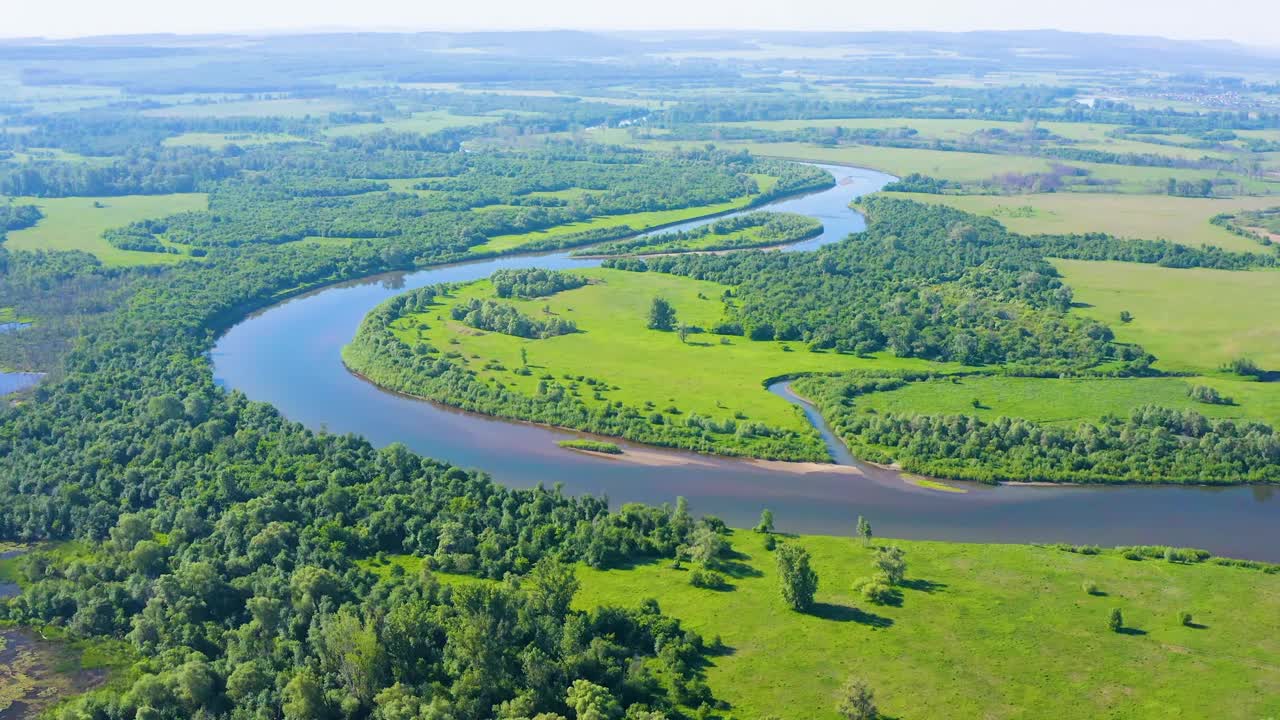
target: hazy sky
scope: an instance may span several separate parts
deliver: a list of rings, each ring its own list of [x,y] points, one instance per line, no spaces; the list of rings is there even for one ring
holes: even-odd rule
[[[912,0],[908,2],[852,0],[475,0],[214,0],[8,0],[0,22],[0,36],[74,36],[153,32],[189,33],[305,29],[445,30],[578,28],[589,29],[783,29],[843,31],[876,30],[955,30],[1047,28],[1189,38],[1221,38],[1280,47],[1280,0]]]

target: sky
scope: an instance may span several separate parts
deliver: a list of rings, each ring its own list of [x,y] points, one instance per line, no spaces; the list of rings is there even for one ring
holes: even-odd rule
[[[220,0],[213,2],[182,0],[11,0],[0,19],[0,37],[57,37],[168,32],[185,34],[301,30],[496,30],[570,28],[579,29],[755,29],[840,31],[1052,29],[1161,36],[1186,39],[1226,39],[1253,45],[1280,46],[1280,0],[1070,0],[914,0],[900,3],[881,0],[505,0],[358,0]]]

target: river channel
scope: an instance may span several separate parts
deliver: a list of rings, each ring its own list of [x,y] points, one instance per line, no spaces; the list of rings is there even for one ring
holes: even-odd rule
[[[220,337],[212,354],[215,378],[222,386],[275,406],[287,417],[319,431],[360,434],[379,446],[400,442],[422,454],[489,472],[496,481],[518,488],[562,483],[566,492],[607,495],[614,505],[627,502],[663,503],[685,495],[695,512],[716,514],[734,526],[751,526],[765,506],[773,510],[780,531],[851,535],[857,515],[869,517],[878,536],[979,542],[1064,542],[1098,544],[1166,544],[1201,547],[1223,555],[1280,562],[1280,488],[1155,486],[1077,487],[953,485],[965,492],[943,492],[911,484],[897,472],[855,462],[836,441],[832,451],[843,464],[829,466],[755,462],[664,451],[618,443],[645,463],[562,450],[555,442],[583,434],[469,414],[381,390],[347,371],[339,354],[369,310],[396,294],[427,285],[484,278],[501,268],[575,269],[596,266],[600,261],[558,253],[509,256],[406,273],[385,274],[319,289],[254,313]],[[833,188],[755,208],[800,213],[820,219],[824,233],[785,250],[810,250],[865,229],[863,218],[849,207],[850,200],[883,187],[892,177],[872,170],[823,165],[838,181]],[[797,403],[784,384],[769,389]],[[710,221],[705,219],[676,226],[683,229]],[[808,407],[806,413],[821,426],[821,418]]]

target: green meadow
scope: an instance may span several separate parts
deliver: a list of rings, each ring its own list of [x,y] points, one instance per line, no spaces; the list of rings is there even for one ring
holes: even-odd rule
[[[1057,193],[1005,196],[983,195],[935,195],[915,193],[884,193],[920,202],[943,204],[968,212],[995,218],[1011,230],[1023,234],[1054,234],[1102,232],[1125,238],[1163,239],[1190,246],[1210,245],[1241,252],[1260,252],[1264,249],[1255,241],[1239,236],[1209,222],[1218,213],[1269,208],[1280,204],[1280,198],[1244,197],[1225,199],[1188,198],[1152,195]]]
[[[809,352],[802,343],[766,342],[708,334],[691,334],[683,343],[676,333],[647,329],[648,310],[654,297],[662,296],[674,306],[679,322],[708,328],[722,319],[724,307],[720,297],[727,286],[666,274],[593,269],[577,272],[596,281],[586,286],[531,300],[503,299],[525,314],[540,318],[546,311],[577,323],[579,332],[536,340],[477,330],[451,319],[448,306],[475,298],[494,298],[493,286],[486,280],[464,286],[431,311],[401,318],[392,325],[398,338],[410,345],[425,341],[444,351],[457,351],[479,378],[534,395],[541,374],[591,377],[617,388],[601,392],[603,400],[582,394],[588,404],[618,401],[637,408],[651,402],[659,410],[673,405],[680,410],[717,418],[739,417],[777,427],[804,430],[809,426],[795,406],[765,390],[764,381],[784,374],[878,368],[955,371],[958,366],[894,357],[861,358],[851,355]],[[532,374],[524,377],[514,372],[522,366],[521,351],[525,351]]]
[[[38,205],[45,216],[34,227],[8,232],[7,248],[14,249],[82,250],[94,254],[107,265],[134,265],[178,262],[188,256],[181,255],[119,250],[102,238],[103,231],[144,219],[160,217],[175,213],[207,209],[207,195],[201,192],[163,195],[100,197],[39,198],[15,198],[14,203]]]
[[[732,704],[726,717],[792,720],[836,720],[836,691],[849,676],[861,678],[873,689],[885,718],[1018,718],[1052,716],[1059,720],[1113,718],[1267,718],[1280,712],[1280,577],[1239,568],[1127,560],[1112,552],[1091,556],[1032,546],[892,541],[906,551],[907,579],[899,605],[873,605],[850,589],[855,580],[872,574],[872,550],[849,538],[809,537],[788,540],[808,548],[820,580],[814,611],[804,614],[787,609],[779,594],[775,562],[759,535],[739,531],[732,538],[738,556],[725,568],[733,588],[725,593],[691,587],[687,570],[674,570],[663,561],[614,571],[580,570],[579,608],[608,604],[634,606],[648,596],[707,638],[718,636],[727,647],[706,670],[707,681],[716,696]],[[1128,633],[1111,633],[1105,622],[1112,608],[1122,608]],[[1176,615],[1190,611],[1199,627],[1183,627]],[[1086,594],[1083,583],[1097,583],[1098,595]]]
[[[949,415],[972,415],[989,421],[999,417],[1021,418],[1044,424],[1073,425],[1083,421],[1096,421],[1105,415],[1127,416],[1134,408],[1152,404],[1171,408],[1190,409],[1213,418],[1248,418],[1280,425],[1280,416],[1273,402],[1257,402],[1238,391],[1239,382],[1221,385],[1218,389],[1237,400],[1237,405],[1214,405],[1196,402],[1187,395],[1193,385],[1214,384],[1210,379],[1191,377],[1123,378],[1077,378],[1055,379],[991,376],[967,376],[912,383],[901,389],[860,395],[854,402],[859,409],[902,414]]]
[[[1103,321],[1114,329],[1118,341],[1138,343],[1158,358],[1156,368],[1180,372],[1213,373],[1224,363],[1238,357],[1249,357],[1265,369],[1280,369],[1280,326],[1274,322],[1280,314],[1280,272],[1268,270],[1237,272],[1206,269],[1175,269],[1131,263],[1055,260],[1055,264],[1084,306],[1074,312]],[[1124,324],[1118,320],[1122,310],[1132,314],[1132,321]]]

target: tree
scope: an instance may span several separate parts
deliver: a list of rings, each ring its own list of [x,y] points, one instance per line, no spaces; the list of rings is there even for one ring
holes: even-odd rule
[[[838,713],[847,720],[873,720],[878,717],[878,709],[875,703],[873,691],[862,680],[855,678],[850,678],[841,689],[839,697]]]
[[[652,302],[650,310],[647,328],[662,331],[670,331],[676,326],[676,312],[669,302],[663,298],[659,297],[655,297]]]
[[[683,322],[678,324],[676,331],[681,342],[685,344],[689,331],[689,326]]]
[[[622,711],[616,699],[608,689],[584,679],[579,679],[574,681],[567,693],[566,702],[574,711],[578,720],[615,720],[622,716]]]
[[[864,517],[860,515],[857,520],[856,534],[863,539],[864,544],[869,544],[872,537],[872,531],[871,524]]]
[[[688,548],[688,554],[690,559],[705,566],[710,566],[723,552],[726,546],[724,539],[711,528],[701,524],[694,533],[693,538]]]
[[[810,568],[810,555],[804,548],[793,544],[785,544],[777,549],[776,555],[782,596],[792,609],[803,612],[812,606],[818,583],[818,575]]]
[[[1113,632],[1119,633],[1124,628],[1124,621],[1122,611],[1118,608],[1111,610],[1108,621],[1108,627]]]
[[[1128,323],[1132,321],[1133,317],[1129,311],[1125,310],[1120,312],[1119,317],[1122,323]]]
[[[906,567],[905,553],[899,546],[889,546],[877,551],[874,562],[877,567],[884,575],[891,585],[898,585],[904,580]]]
[[[774,520],[772,511],[766,508],[761,513],[759,523],[755,528],[755,532],[768,534],[773,532],[774,528]]]

